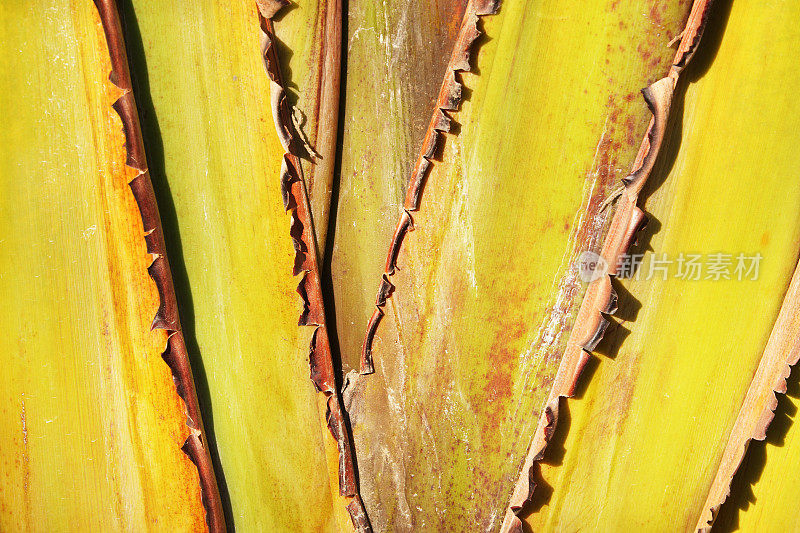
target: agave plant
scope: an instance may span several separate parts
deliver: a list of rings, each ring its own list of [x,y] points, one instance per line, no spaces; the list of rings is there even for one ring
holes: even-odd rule
[[[800,4],[791,0],[591,0],[381,0],[178,2],[168,0],[8,0],[0,8],[2,71],[0,150],[3,362],[0,366],[0,531],[579,531],[798,530],[800,434],[792,422],[800,392],[791,368],[800,359],[800,199],[799,106],[791,88],[800,82]]]

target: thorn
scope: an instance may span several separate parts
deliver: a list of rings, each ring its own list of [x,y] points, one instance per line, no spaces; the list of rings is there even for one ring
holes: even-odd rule
[[[667,46],[668,48],[672,48],[681,41],[686,31],[685,27],[684,30],[679,34],[674,37],[668,42]]]
[[[625,189],[625,185],[618,185],[603,202],[599,209],[600,214],[607,209],[611,205],[621,196]]]

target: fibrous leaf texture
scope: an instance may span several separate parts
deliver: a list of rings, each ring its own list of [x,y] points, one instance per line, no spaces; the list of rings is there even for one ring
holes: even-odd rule
[[[596,348],[610,323],[601,314],[614,314],[617,310],[617,295],[611,284],[611,276],[616,276],[623,260],[645,219],[644,213],[637,205],[639,194],[653,170],[667,130],[667,121],[680,75],[695,53],[707,20],[712,0],[695,0],[684,28],[680,35],[678,49],[666,76],[654,82],[641,92],[653,115],[630,173],[622,180],[623,186],[599,255],[609,272],[590,282],[579,309],[544,411],[542,415],[503,522],[502,531],[522,531],[522,523],[515,515],[530,498],[536,483],[531,478],[533,462],[541,460],[545,449],[554,432],[558,418],[561,397],[572,396],[581,373],[588,360],[590,352]]]
[[[409,173],[413,167],[426,132],[460,27],[466,5],[466,0],[429,1],[425,0],[389,0],[382,2],[367,0],[350,0],[347,5],[346,76],[342,94],[341,157],[338,179],[339,184],[330,258],[338,335],[343,371],[359,370],[364,327],[374,310],[375,296],[375,273],[382,271],[386,256],[386,244],[390,241],[397,218],[397,208],[402,204]]]
[[[224,530],[224,523],[183,340],[158,213],[146,165],[117,12],[113,2],[89,2],[60,2],[47,8],[39,3],[7,3],[1,8],[4,89],[0,98],[0,113],[9,119],[2,131],[2,183],[3,265],[0,284],[7,311],[3,316],[2,412],[0,457],[4,479],[0,486],[0,530],[59,530],[72,523],[99,530]]]
[[[194,2],[129,0],[120,18],[115,0],[41,0],[0,4],[0,169],[0,295],[5,303],[0,371],[0,531],[52,531],[74,526],[103,531],[415,531],[730,530],[798,529],[800,434],[783,419],[793,414],[798,378],[787,380],[800,356],[800,156],[791,141],[800,129],[800,105],[790,89],[799,83],[800,4],[792,0],[599,0],[580,4],[567,0],[361,0]],[[688,270],[689,257],[716,264],[718,272]],[[588,254],[597,272],[583,271]]]
[[[641,174],[650,171],[649,142],[658,143],[664,125],[648,130],[653,115],[664,120],[675,79],[669,75],[675,51],[665,45],[683,30],[691,5],[654,2],[643,16],[639,2],[599,3],[579,11],[560,5],[506,1],[497,15],[477,19],[475,6],[469,6],[434,115],[408,187],[404,207],[390,250],[363,354],[360,377],[352,378],[344,394],[353,424],[363,497],[372,521],[379,529],[456,528],[465,522],[485,531],[500,528],[519,475],[539,421],[554,416],[550,393],[568,394],[601,322],[598,311],[609,312],[614,306],[606,277],[606,301],[588,300],[594,326],[581,317],[579,338],[566,342],[585,292],[574,267],[579,254],[587,249],[600,252],[607,232],[619,241],[615,253],[623,251],[642,219],[634,207]],[[611,221],[612,210],[603,205],[629,173],[643,137],[646,144],[615,212],[628,211],[625,225]],[[449,115],[460,127],[457,135],[446,135],[448,115],[440,111],[455,108],[458,84],[469,90],[460,110]],[[692,52],[699,23],[684,35],[687,44],[679,60]],[[480,25],[488,35],[478,51],[468,47]],[[652,113],[638,92],[643,86],[652,109]],[[587,117],[577,127],[574,117]]]

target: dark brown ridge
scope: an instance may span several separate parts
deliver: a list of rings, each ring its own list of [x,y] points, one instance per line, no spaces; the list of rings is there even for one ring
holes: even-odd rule
[[[425,181],[433,163],[443,134],[451,131],[452,120],[448,113],[459,109],[462,99],[462,88],[459,72],[467,72],[471,70],[470,60],[473,45],[482,32],[478,27],[479,17],[496,14],[501,0],[470,0],[466,7],[459,32],[438,97],[435,110],[423,141],[422,148],[410,177],[403,208],[389,250],[376,301],[376,305],[367,327],[367,332],[362,348],[360,367],[360,374],[371,374],[375,371],[372,359],[372,343],[379,324],[384,314],[383,308],[394,287],[390,280],[396,269],[396,260],[405,235],[414,229],[411,212],[419,210],[420,197]]]
[[[177,393],[184,402],[187,418],[186,423],[191,432],[181,448],[189,457],[198,470],[201,489],[201,496],[206,515],[206,522],[210,531],[216,533],[226,530],[221,502],[208,450],[205,445],[205,436],[187,351],[181,330],[176,299],[157,205],[147,166],[142,136],[135,103],[122,30],[116,0],[94,0],[102,23],[113,68],[108,79],[124,92],[112,106],[121,118],[126,139],[127,165],[139,171],[139,175],[131,181],[129,185],[138,206],[142,220],[147,252],[156,257],[147,269],[157,288],[160,300],[159,308],[152,322],[151,329],[162,329],[168,332],[168,342],[162,357],[171,370]]]
[[[339,494],[352,499],[347,506],[355,530],[366,533],[373,531],[358,491],[351,437],[337,385],[326,323],[320,277],[319,258],[310,207],[298,153],[303,153],[302,138],[295,130],[282,76],[276,48],[272,43],[275,39],[272,18],[288,2],[284,0],[258,0],[257,4],[261,15],[262,49],[266,70],[271,82],[273,113],[277,132],[285,151],[280,177],[284,207],[291,216],[290,234],[295,248],[293,274],[301,276],[297,291],[303,302],[304,308],[299,320],[299,326],[310,326],[315,328],[309,348],[310,377],[315,386],[327,399],[326,421],[331,434],[336,441],[339,453]]]

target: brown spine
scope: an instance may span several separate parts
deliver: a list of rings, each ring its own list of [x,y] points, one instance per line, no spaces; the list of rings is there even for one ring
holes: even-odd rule
[[[164,329],[168,335],[168,342],[162,357],[171,370],[178,394],[184,402],[190,434],[181,448],[197,467],[200,481],[202,502],[206,512],[206,522],[211,532],[224,532],[226,528],[222,507],[209,453],[205,445],[206,440],[187,351],[180,326],[177,303],[166,253],[165,243],[155,196],[148,171],[140,125],[137,114],[119,14],[115,0],[94,0],[104,29],[112,66],[109,80],[121,90],[123,95],[112,105],[121,118],[126,139],[127,165],[139,172],[129,184],[141,214],[147,251],[155,258],[147,270],[157,287],[160,299],[160,305],[150,329]]]
[[[291,214],[290,234],[296,251],[293,273],[301,276],[297,291],[303,300],[304,308],[299,320],[299,325],[315,327],[309,350],[310,377],[316,388],[327,397],[327,426],[339,449],[339,490],[341,495],[350,499],[347,509],[350,515],[355,529],[360,532],[372,532],[371,527],[362,501],[359,495],[355,470],[351,436],[347,425],[335,374],[326,323],[320,278],[319,258],[310,207],[298,153],[303,153],[302,139],[295,129],[283,81],[276,49],[273,45],[274,32],[271,18],[286,4],[285,0],[259,0],[257,4],[261,15],[262,49],[266,70],[271,82],[271,96],[276,130],[285,150],[280,179],[285,210]]]

